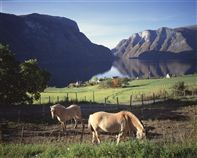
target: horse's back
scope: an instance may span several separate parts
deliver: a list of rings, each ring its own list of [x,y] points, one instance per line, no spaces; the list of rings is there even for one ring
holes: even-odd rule
[[[106,132],[115,132],[121,129],[120,128],[120,127],[123,120],[123,117],[118,115],[116,114],[118,113],[109,113],[101,111],[102,112],[97,112],[93,114],[92,113],[89,117],[89,121],[88,121],[91,126],[95,129],[101,129]]]
[[[60,104],[56,104],[52,106],[51,107],[51,108],[56,109],[64,109],[66,108],[62,105]]]
[[[80,109],[80,106],[76,105],[77,104],[73,104],[69,106],[65,109]]]
[[[73,114],[74,115],[81,117],[81,111],[80,106],[73,104],[69,106],[66,108],[66,112],[67,110],[68,112]]]

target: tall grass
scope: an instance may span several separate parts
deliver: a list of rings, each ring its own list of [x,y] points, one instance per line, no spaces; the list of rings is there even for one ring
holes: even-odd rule
[[[65,145],[61,143],[55,144],[37,144],[33,145],[29,144],[23,145],[24,144],[12,145],[11,144],[5,145],[0,144],[0,157],[7,158],[19,158],[17,157],[24,158],[36,157],[39,158],[54,158],[52,157],[61,158],[98,158],[103,157],[125,158],[123,157],[132,158],[173,158],[171,157],[180,158],[195,158],[197,154],[197,143],[191,143],[190,145],[170,144],[158,144],[148,141],[141,142],[134,140],[133,141],[123,142],[116,146],[115,143],[104,143],[100,145],[84,144],[75,144]]]

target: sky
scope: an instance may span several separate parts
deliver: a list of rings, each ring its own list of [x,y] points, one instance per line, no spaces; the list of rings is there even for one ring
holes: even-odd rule
[[[94,43],[103,45],[109,48],[114,48],[122,39],[126,39],[134,33],[140,32],[149,29],[157,29],[161,27],[168,27],[172,28],[191,25],[197,24],[197,0],[0,0],[0,12],[9,13],[13,14],[20,15],[35,13],[45,14],[57,16],[66,17],[73,20],[77,22],[80,30],[82,32]]]

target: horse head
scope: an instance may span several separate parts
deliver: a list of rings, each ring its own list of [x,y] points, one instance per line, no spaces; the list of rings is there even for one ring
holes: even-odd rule
[[[137,139],[141,139],[146,138],[146,133],[145,129],[141,129],[143,130],[137,130],[136,137]]]
[[[143,124],[135,115],[130,112],[127,112],[127,119],[130,123],[131,127],[132,125],[136,131],[136,137],[137,139],[141,139],[146,138],[146,131]]]

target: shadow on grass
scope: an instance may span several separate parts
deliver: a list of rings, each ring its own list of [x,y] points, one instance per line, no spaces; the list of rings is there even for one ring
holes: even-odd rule
[[[66,133],[62,133],[60,125],[57,119],[52,119],[50,112],[50,104],[44,105],[20,105],[16,106],[12,105],[4,105],[0,106],[0,122],[12,122],[12,124],[21,126],[15,128],[21,129],[21,127],[25,125],[26,131],[27,129],[26,135],[29,131],[29,137],[33,131],[32,136],[37,132],[37,136],[51,137],[52,136],[56,137],[61,136],[72,136],[81,135],[81,124],[77,129],[73,129],[73,122],[68,122],[68,124],[72,124],[72,128],[69,128]],[[132,110],[129,105],[116,105],[89,103],[78,103],[81,107],[82,112],[84,120],[87,127],[87,122],[89,115],[95,112],[100,111],[117,112],[123,110],[129,110],[133,112],[139,119],[144,121],[155,120],[161,121],[162,120],[182,121],[186,121],[190,118],[185,115],[179,109],[184,107],[191,106],[197,106],[197,101],[167,100],[168,101],[158,102],[154,104],[149,104],[141,106],[132,106]],[[145,128],[147,131],[147,139],[162,138],[162,134],[155,132],[155,127],[149,126],[151,125],[146,125]],[[92,134],[86,129],[84,134],[87,135]],[[52,130],[53,126],[57,126],[55,127],[59,129]],[[70,102],[69,104],[63,104],[66,106],[70,106]],[[104,133],[100,133],[103,135],[109,135]],[[26,125],[31,127],[26,128]],[[45,129],[42,132],[41,129]]]
[[[188,106],[195,105],[197,106],[197,101],[190,101],[172,100],[168,100],[166,101],[160,102],[153,104],[144,105],[132,106],[131,110],[129,105],[111,105],[99,104],[91,103],[93,104],[81,103],[77,104],[80,105],[85,122],[87,122],[89,115],[95,112],[100,111],[117,112],[123,110],[129,110],[133,112],[139,119],[144,120],[164,120],[169,119],[167,120],[185,121],[189,118],[188,117],[183,115],[182,113],[177,111],[179,108]],[[4,120],[15,122],[34,123],[40,124],[44,123],[51,124],[57,123],[57,122],[56,118],[54,121],[51,117],[50,110],[50,104],[45,104],[47,105],[17,105],[19,106],[13,105],[1,105],[0,108],[0,119],[1,123]],[[62,105],[68,106],[71,104],[64,104]]]
[[[190,101],[172,100],[168,100],[166,101],[160,102],[153,104],[149,104],[141,106],[132,106],[132,108],[129,107],[131,106],[125,105],[117,105],[89,103],[89,104],[85,103],[81,103],[77,104],[80,105],[82,112],[83,117],[86,123],[90,114],[91,114],[98,111],[117,112],[123,110],[128,110],[133,112],[139,119],[144,120],[164,120],[169,119],[167,120],[185,121],[189,118],[188,117],[183,115],[182,113],[177,111],[179,108],[188,106],[195,105],[197,106],[197,101]],[[45,105],[0,105],[0,122],[4,121],[5,120],[15,122],[32,123],[43,124],[41,123],[53,124],[58,123],[56,119],[52,120],[50,112],[50,106],[53,104],[47,104]],[[65,104],[65,106],[69,106],[71,104]]]

